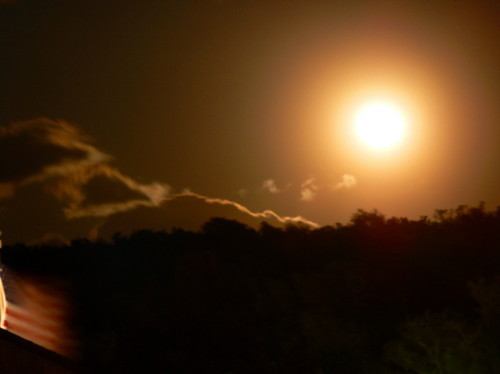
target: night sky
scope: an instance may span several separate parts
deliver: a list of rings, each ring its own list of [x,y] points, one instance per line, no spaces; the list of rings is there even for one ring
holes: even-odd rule
[[[496,1],[231,1],[90,1],[0,1],[0,229],[5,243],[96,237],[143,228],[159,229],[176,227],[195,229],[211,216],[224,216],[256,226],[263,218],[276,225],[294,221],[313,226],[348,222],[356,209],[376,209],[388,216],[430,217],[436,208],[454,208],[461,204],[474,205],[483,200],[491,210],[500,204],[499,27],[500,4]],[[405,143],[391,150],[376,151],[360,144],[352,135],[352,117],[361,103],[380,98],[389,99],[405,110],[409,128]]]

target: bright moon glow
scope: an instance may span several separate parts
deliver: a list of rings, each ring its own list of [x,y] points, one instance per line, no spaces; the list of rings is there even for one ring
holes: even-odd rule
[[[406,128],[406,120],[402,112],[396,106],[384,103],[373,103],[361,108],[355,116],[354,122],[356,134],[364,143],[373,148],[382,150],[392,148],[400,144],[404,137]]]

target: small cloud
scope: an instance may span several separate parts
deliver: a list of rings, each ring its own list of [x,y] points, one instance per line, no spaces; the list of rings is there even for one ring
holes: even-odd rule
[[[268,191],[269,193],[276,194],[280,193],[281,191],[277,186],[274,180],[272,179],[268,179],[263,182],[262,187],[263,189]]]
[[[244,197],[248,195],[249,191],[247,189],[243,188],[242,188],[235,193],[241,197]]]
[[[312,177],[302,183],[300,192],[301,198],[299,198],[303,201],[310,201],[314,200],[315,197],[319,188],[316,182],[315,178]]]
[[[352,175],[348,174],[344,174],[342,177],[341,181],[335,185],[335,189],[344,189],[342,188],[349,189],[355,187],[357,183],[356,178]]]
[[[301,200],[304,201],[311,201],[315,198],[316,194],[317,194],[315,190],[309,188],[305,188],[301,190]]]

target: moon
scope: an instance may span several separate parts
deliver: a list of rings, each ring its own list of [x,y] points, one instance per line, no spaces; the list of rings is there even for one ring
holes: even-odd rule
[[[395,105],[383,102],[372,102],[362,107],[355,113],[354,122],[354,128],[357,138],[364,144],[372,149],[381,150],[391,149],[401,144],[406,134],[407,125],[407,121],[402,110]]]

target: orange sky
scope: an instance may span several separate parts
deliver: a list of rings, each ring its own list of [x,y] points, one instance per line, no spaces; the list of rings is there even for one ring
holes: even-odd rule
[[[2,64],[0,114],[0,224],[6,241],[27,241],[53,236],[69,238],[98,232],[99,227],[135,226],[186,225],[191,227],[211,213],[252,220],[267,209],[276,223],[298,218],[321,225],[346,222],[358,208],[414,218],[433,214],[435,208],[448,208],[485,201],[490,209],[500,204],[500,136],[498,98],[498,6],[496,1],[432,2],[371,1],[347,2],[322,1],[260,2],[222,1],[73,2],[19,0],[0,5]],[[409,114],[410,130],[405,146],[389,152],[373,152],[352,139],[352,117],[360,102],[381,97],[397,102]],[[188,191],[191,195],[172,206],[176,194]]]

